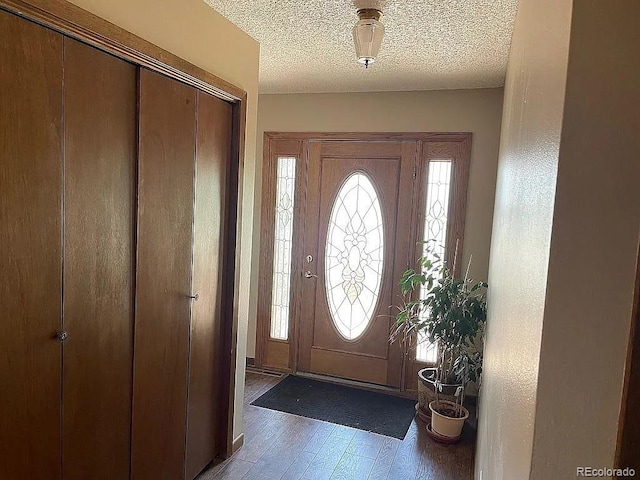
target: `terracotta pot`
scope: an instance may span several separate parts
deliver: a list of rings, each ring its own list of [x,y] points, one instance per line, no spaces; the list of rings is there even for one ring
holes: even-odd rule
[[[418,370],[418,402],[422,410],[430,414],[429,405],[431,402],[436,400],[435,389],[435,381],[437,374],[437,368],[430,367]],[[456,389],[461,385],[455,385],[443,384],[443,391],[439,394],[440,399],[447,400],[455,402],[455,395]]]
[[[455,444],[460,440],[461,436],[452,438],[448,437],[442,436],[432,431],[432,427],[430,422],[426,428],[428,436],[438,443],[449,444]]]
[[[444,400],[440,400],[440,402],[432,401],[429,405],[432,414],[431,417],[431,427],[434,432],[444,437],[451,438],[456,438],[460,436],[466,419],[469,417],[469,411],[464,407],[459,407],[453,402]],[[453,410],[457,408],[461,408],[463,413],[462,417],[455,417],[446,415],[437,411],[443,407]]]

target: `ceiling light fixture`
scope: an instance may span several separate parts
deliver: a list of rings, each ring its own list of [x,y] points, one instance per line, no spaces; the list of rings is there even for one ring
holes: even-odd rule
[[[370,8],[358,9],[359,19],[353,29],[353,36],[358,62],[364,64],[365,68],[374,63],[380,48],[384,34],[384,26],[380,21],[382,14],[381,10]]]

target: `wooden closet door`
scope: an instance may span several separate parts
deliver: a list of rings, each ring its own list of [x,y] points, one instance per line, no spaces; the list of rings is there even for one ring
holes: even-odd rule
[[[124,479],[129,477],[130,462],[131,408],[133,339],[133,283],[135,224],[135,177],[137,129],[137,75],[135,66],[73,40],[65,38],[64,73],[65,123],[64,260],[64,329],[68,334],[63,353],[63,475],[65,480],[104,479]]]
[[[185,455],[191,280],[195,137],[196,126],[195,89],[141,68],[140,75],[139,205],[138,222],[136,306],[132,451],[132,479],[174,480],[183,478],[185,473]]]
[[[218,367],[221,350],[221,294],[223,278],[222,263],[224,254],[225,222],[228,169],[231,152],[232,120],[232,106],[228,103],[198,91],[196,175],[194,238],[194,268],[193,289],[200,297],[193,305],[190,350],[190,372],[188,398],[188,424],[186,477],[191,480],[217,455],[216,437],[220,396]]]
[[[62,167],[62,35],[0,10],[0,323],[3,332],[0,336],[0,479],[60,479],[60,380],[61,346],[54,337],[61,327],[62,274],[61,219]]]

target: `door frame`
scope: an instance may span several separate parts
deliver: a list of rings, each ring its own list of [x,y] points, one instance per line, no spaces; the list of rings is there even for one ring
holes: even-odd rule
[[[640,404],[640,248],[639,250],[636,268],[636,276],[634,292],[634,299],[624,376],[622,398],[619,418],[618,431],[614,468],[622,469],[633,468],[637,471],[640,467],[640,462],[637,458],[637,450],[640,445],[640,420],[637,415],[637,408]]]
[[[426,173],[423,165],[432,152],[443,152],[455,157],[457,172],[452,188],[451,201],[459,203],[460,208],[448,227],[452,235],[448,235],[447,250],[452,260],[455,247],[455,237],[459,238],[459,251],[463,250],[467,194],[471,155],[472,132],[373,132],[264,132],[263,147],[262,202],[260,225],[261,236],[259,262],[259,283],[256,331],[256,350],[254,364],[256,368],[287,373],[297,373],[300,342],[300,327],[293,319],[300,319],[300,293],[293,281],[290,296],[290,315],[288,340],[270,339],[271,303],[271,287],[273,268],[273,227],[275,219],[275,195],[277,159],[283,156],[296,156],[296,169],[294,219],[299,218],[307,205],[304,193],[309,159],[309,146],[311,142],[324,141],[341,142],[379,142],[416,141],[417,163],[413,178],[421,179]],[[404,362],[400,391],[415,396],[417,389],[410,380],[416,378],[415,372],[421,368],[433,365],[410,359]],[[293,229],[296,233],[292,247],[292,258],[297,258],[303,254],[303,227],[294,222]],[[291,277],[301,274],[299,264],[292,262]],[[423,208],[413,202],[412,216],[419,215]],[[417,222],[412,222],[411,237],[418,238]],[[413,259],[419,256],[418,248],[409,253]],[[458,262],[456,275],[461,270]],[[422,187],[417,195],[424,194]],[[390,387],[381,387],[389,391]]]
[[[215,433],[220,447],[217,457],[226,458],[234,452],[233,428],[238,319],[240,273],[239,269],[241,252],[237,241],[241,233],[241,198],[243,191],[243,178],[247,105],[247,93],[242,89],[111,23],[65,0],[0,0],[0,9],[53,30],[141,67],[160,73],[230,103],[233,109],[232,145],[230,163],[227,217],[225,221],[227,234],[226,243],[229,247],[222,260],[224,268],[228,275],[222,287],[222,298],[226,299],[222,307],[222,338],[223,346],[219,359],[221,367],[220,389],[223,409],[220,421]]]

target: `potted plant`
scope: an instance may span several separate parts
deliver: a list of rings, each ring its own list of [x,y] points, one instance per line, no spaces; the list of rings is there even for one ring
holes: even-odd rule
[[[400,341],[405,357],[413,348],[419,333],[439,348],[436,367],[420,370],[419,381],[430,390],[428,407],[431,413],[431,429],[438,435],[451,439],[459,436],[468,413],[467,409],[463,406],[466,386],[471,382],[479,379],[482,366],[482,352],[474,349],[474,342],[482,341],[486,319],[486,283],[472,281],[468,276],[470,261],[463,278],[455,278],[452,272],[436,252],[433,242],[427,242],[424,256],[419,259],[417,268],[405,271],[400,281],[402,303],[398,308],[395,327],[390,334],[390,341]]]

